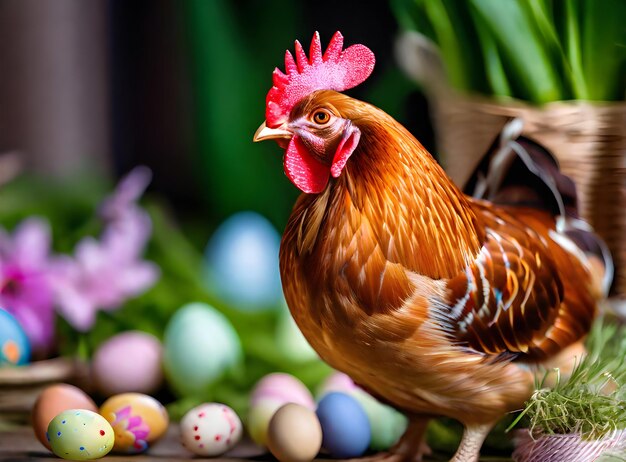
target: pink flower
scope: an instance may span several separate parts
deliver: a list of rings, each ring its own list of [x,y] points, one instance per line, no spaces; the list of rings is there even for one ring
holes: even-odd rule
[[[142,293],[154,284],[159,276],[159,268],[153,263],[140,259],[151,233],[151,221],[147,213],[135,203],[147,185],[150,171],[144,168],[132,171],[122,180],[114,193],[105,200],[101,209],[101,214],[106,221],[106,225],[99,241],[91,237],[83,238],[75,248],[74,257],[62,257],[57,260],[55,286],[59,313],[79,331],[88,331],[94,324],[97,311],[102,310],[108,311],[117,309],[128,299]]]
[[[53,295],[50,276],[50,230],[47,222],[37,218],[31,218],[22,222],[14,231],[12,237],[0,228],[0,307],[14,315],[25,331],[31,343],[31,347],[36,354],[44,354],[50,349],[54,339],[54,318]]]

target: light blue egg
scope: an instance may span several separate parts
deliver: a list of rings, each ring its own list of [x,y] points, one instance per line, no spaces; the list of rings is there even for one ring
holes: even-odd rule
[[[241,310],[255,310],[277,307],[282,299],[282,290],[279,271],[279,256],[280,236],[270,222],[255,212],[241,212],[232,216],[220,225],[211,238],[205,251],[205,271],[210,290],[226,302]]]
[[[323,397],[319,404],[316,412],[322,428],[323,438],[322,446],[335,458],[352,458],[361,456],[368,448],[371,438],[371,430],[367,415],[356,399],[344,393],[332,392]]]
[[[230,370],[234,369],[240,362],[243,355],[240,340],[233,326],[224,315],[208,304],[196,302],[186,305],[178,310],[167,325],[164,333],[163,348],[163,364],[168,381],[179,394],[185,396],[197,395],[201,396],[209,390],[210,385],[219,379]]]
[[[26,334],[16,318],[6,311],[0,308],[0,366],[13,365],[24,365],[28,363],[31,354],[30,345]]]

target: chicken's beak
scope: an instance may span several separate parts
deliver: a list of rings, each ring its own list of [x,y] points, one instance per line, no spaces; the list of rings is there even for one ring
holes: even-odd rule
[[[284,139],[289,140],[293,137],[294,133],[284,128],[286,124],[284,124],[277,128],[271,128],[267,127],[265,121],[257,130],[253,138],[253,142],[257,142],[269,139],[282,140]]]

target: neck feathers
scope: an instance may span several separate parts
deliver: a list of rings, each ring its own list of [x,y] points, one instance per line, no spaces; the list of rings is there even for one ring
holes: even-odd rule
[[[442,169],[409,132],[383,112],[373,107],[371,117],[355,121],[362,132],[360,143],[341,176],[320,195],[303,197],[299,204],[298,253],[312,253],[321,236],[340,236],[339,229],[348,228],[352,230],[362,246],[373,246],[376,250],[362,248],[360,253],[365,255],[378,253],[390,262],[399,264],[414,272],[434,279],[449,278],[461,271],[476,257],[481,245],[483,232],[467,199],[450,180]],[[323,252],[328,253],[336,248],[350,244],[325,239]]]

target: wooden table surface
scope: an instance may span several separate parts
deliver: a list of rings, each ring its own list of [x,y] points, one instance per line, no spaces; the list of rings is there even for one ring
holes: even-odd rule
[[[108,462],[162,462],[166,461],[177,462],[183,462],[193,458],[194,461],[203,460],[209,460],[215,462],[233,462],[275,460],[271,455],[264,453],[251,443],[241,443],[232,451],[225,456],[211,459],[195,456],[186,450],[179,442],[178,426],[171,425],[166,436],[150,448],[147,453],[140,455],[108,455],[102,460]],[[24,462],[28,461],[43,462],[51,462],[58,459],[37,441],[30,427],[18,427],[0,431],[0,462]],[[507,462],[511,459],[483,458],[482,462]],[[442,462],[448,459],[443,456],[435,456],[426,460]],[[323,459],[327,462],[330,459]]]

